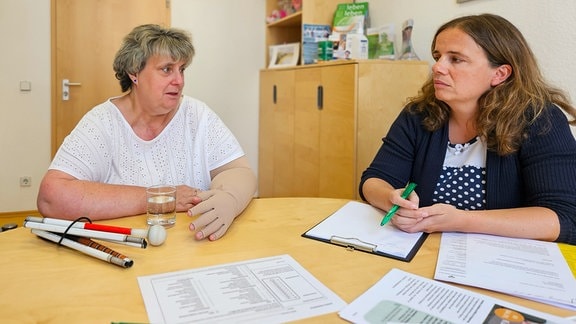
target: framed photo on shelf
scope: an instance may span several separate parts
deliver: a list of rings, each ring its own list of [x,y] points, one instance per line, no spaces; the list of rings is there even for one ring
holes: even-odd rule
[[[274,68],[296,66],[298,63],[300,55],[300,43],[290,43],[286,44],[278,45],[273,45],[269,47],[270,58],[270,62],[268,68]]]

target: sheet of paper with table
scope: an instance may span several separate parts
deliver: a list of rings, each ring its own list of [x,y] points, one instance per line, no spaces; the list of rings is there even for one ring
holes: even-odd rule
[[[246,323],[258,322],[267,323],[282,323],[339,311],[347,304],[315,278],[289,255],[278,256],[160,274],[138,277],[138,281],[149,318],[151,323],[206,323],[223,322]]]
[[[443,233],[438,257],[434,279],[478,287],[512,295],[576,311],[576,281],[557,243],[525,239],[521,239],[479,234],[451,233]]]
[[[375,254],[407,262],[411,261],[427,237],[427,233],[408,233],[400,230],[390,223],[380,227],[380,222],[386,213],[368,204],[356,201],[351,201],[321,222],[305,232],[302,236],[313,239]]]

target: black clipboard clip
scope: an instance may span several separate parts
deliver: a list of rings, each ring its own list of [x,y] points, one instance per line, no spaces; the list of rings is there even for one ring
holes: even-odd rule
[[[351,251],[355,250],[359,250],[367,252],[376,252],[377,245],[373,244],[360,240],[356,238],[346,238],[335,236],[330,237],[330,242],[334,244],[346,247],[347,250]]]

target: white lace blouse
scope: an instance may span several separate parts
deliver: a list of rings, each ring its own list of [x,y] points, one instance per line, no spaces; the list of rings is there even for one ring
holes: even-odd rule
[[[218,116],[205,103],[190,97],[184,96],[176,114],[162,132],[154,140],[145,141],[138,137],[115,105],[109,100],[95,107],[84,116],[72,132],[63,142],[49,168],[62,171],[80,179],[106,183],[145,186],[157,184],[184,184],[204,190],[209,189],[211,180],[209,172],[244,155],[244,151],[235,137]]]

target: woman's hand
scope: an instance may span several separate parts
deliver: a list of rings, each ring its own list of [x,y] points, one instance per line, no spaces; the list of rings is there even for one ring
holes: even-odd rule
[[[408,228],[415,225],[423,219],[426,215],[418,209],[419,203],[419,198],[416,192],[412,192],[406,199],[402,198],[402,193],[406,190],[403,188],[389,191],[388,198],[389,202],[392,206],[396,205],[399,207],[396,212],[391,219],[391,223],[402,229],[403,228]]]
[[[198,192],[197,196],[201,201],[187,211],[190,216],[200,215],[197,219],[192,222],[189,227],[191,231],[196,231],[195,238],[201,240],[207,237],[212,241],[219,239],[225,234],[237,215],[237,203],[235,198],[228,192],[218,189],[213,189],[206,191]]]
[[[203,200],[198,196],[201,190],[185,185],[179,185],[175,188],[177,189],[176,196],[176,212],[186,212],[191,208],[195,206]]]
[[[393,217],[392,222],[395,225],[401,230],[412,233],[417,232],[424,232],[429,233],[447,231],[457,231],[461,226],[460,224],[466,219],[463,215],[459,215],[462,211],[451,205],[439,203],[428,207],[424,207],[417,210],[403,210],[400,216],[398,214]]]

